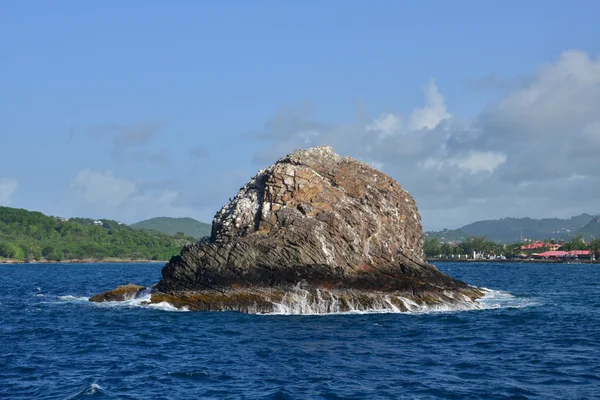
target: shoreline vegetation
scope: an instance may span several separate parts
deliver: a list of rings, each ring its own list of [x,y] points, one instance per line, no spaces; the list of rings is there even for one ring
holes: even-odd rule
[[[509,244],[502,244],[488,240],[485,236],[479,237],[472,236],[462,242],[443,242],[436,238],[426,238],[424,242],[424,248],[425,260],[431,261],[471,262],[475,261],[488,262],[542,262],[565,263],[579,263],[583,262],[592,263],[600,258],[600,239],[595,239],[590,242],[586,242],[581,234],[568,241],[556,241],[552,240],[538,241],[527,241]]]
[[[67,264],[87,264],[120,263],[125,263],[129,264],[138,263],[159,263],[164,264],[168,263],[168,260],[135,259],[119,258],[93,259],[93,258],[76,259],[60,260],[62,261],[44,259],[28,261],[0,258],[0,265],[5,264],[17,265],[34,264],[54,264],[58,263]]]
[[[503,264],[600,264],[600,260],[580,259],[575,260],[571,259],[487,259],[429,258],[425,258],[426,262],[434,264],[438,262],[465,263],[480,263]],[[72,259],[59,261],[44,259],[30,261],[26,261],[11,259],[6,259],[0,258],[0,264],[22,265],[29,264],[53,264],[57,263],[68,264],[93,264],[116,263],[124,263],[128,264],[141,263],[154,263],[167,264],[169,260],[133,259],[114,258],[100,259],[94,259],[90,258],[82,259]]]
[[[480,263],[503,264],[600,264],[600,260],[582,259],[484,259],[446,258],[425,258],[426,262],[434,264],[440,262],[463,263]]]
[[[150,261],[167,260],[178,254],[185,245],[196,242],[196,239],[179,232],[173,235],[160,232],[135,229],[119,222],[105,219],[96,220],[87,218],[64,218],[49,216],[37,212],[0,206],[0,259],[3,263],[52,261],[59,262],[95,262],[99,260],[126,262],[130,260],[146,260]]]
[[[181,232],[172,235],[152,230],[135,229],[119,222],[105,219],[74,218],[68,219],[50,216],[37,212],[0,206],[0,264],[51,263],[55,262],[76,263],[140,263],[153,262],[166,263],[174,256],[179,255],[182,248],[191,243],[195,243],[196,239]],[[423,248],[426,260],[432,262],[484,262],[503,263],[507,262],[522,263],[598,263],[600,258],[600,238],[587,243],[581,234],[568,241],[563,240],[527,241],[510,244],[502,244],[489,240],[484,236],[471,236],[461,242],[443,241],[436,237],[425,237]]]

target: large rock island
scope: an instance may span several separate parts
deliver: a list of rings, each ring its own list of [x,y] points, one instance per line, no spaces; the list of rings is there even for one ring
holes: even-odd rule
[[[194,310],[235,310],[245,312],[317,313],[380,310],[400,311],[461,305],[473,305],[483,292],[443,273],[423,260],[423,233],[415,200],[392,178],[362,162],[335,154],[330,147],[320,146],[315,148],[295,151],[256,175],[214,217],[210,239],[186,247],[162,269],[162,279],[154,288],[149,302],[168,302],[176,307]]]

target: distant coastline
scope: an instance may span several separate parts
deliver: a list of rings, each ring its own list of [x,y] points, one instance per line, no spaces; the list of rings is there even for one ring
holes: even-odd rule
[[[197,242],[195,238],[186,236],[180,232],[174,235],[156,231],[147,231],[133,228],[117,221],[104,219],[74,218],[67,219],[45,215],[39,212],[0,206],[0,263],[55,262],[145,262],[160,260],[167,260],[180,253],[183,246]]]
[[[458,263],[488,263],[511,264],[594,264],[600,264],[600,260],[591,260],[587,259],[579,260],[565,260],[525,259],[521,260],[501,259],[464,259],[426,258],[425,261],[431,263],[445,262]],[[101,259],[84,258],[86,259],[72,259],[59,261],[40,259],[42,260],[25,261],[10,259],[0,259],[0,264],[13,264],[17,265],[24,264],[56,264],[60,263],[67,264],[82,264],[105,263],[162,263],[167,264],[169,260],[130,259],[113,258]]]
[[[425,261],[431,263],[445,262],[458,263],[486,263],[509,264],[600,264],[600,260],[591,260],[587,259],[579,260],[563,260],[525,259],[521,260],[501,259],[466,259],[426,258]],[[25,261],[10,259],[0,259],[0,264],[13,264],[17,265],[26,264],[56,264],[60,263],[67,264],[82,264],[105,263],[160,263],[167,264],[169,260],[130,259],[113,258],[99,259],[85,258],[87,259],[72,259],[59,261],[40,259],[42,260]]]
[[[463,263],[500,263],[523,264],[537,264],[541,263],[546,264],[600,264],[600,260],[593,260],[585,259],[577,260],[569,259],[571,260],[554,259],[550,260],[542,259],[522,259],[518,260],[508,259],[463,259],[454,258],[456,259],[438,258],[426,258],[425,261],[432,263],[442,262]]]

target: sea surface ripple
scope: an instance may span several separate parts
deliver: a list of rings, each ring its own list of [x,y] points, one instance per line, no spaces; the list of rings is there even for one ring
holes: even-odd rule
[[[477,264],[439,263],[438,268],[463,281],[494,290],[482,310],[410,314],[280,315],[249,315],[232,312],[172,312],[171,308],[149,308],[133,304],[101,305],[88,303],[89,296],[128,282],[149,285],[159,281],[161,264],[52,264],[0,265],[0,399],[174,399],[203,398],[256,399],[399,399],[597,399],[600,392],[600,265],[577,264]]]

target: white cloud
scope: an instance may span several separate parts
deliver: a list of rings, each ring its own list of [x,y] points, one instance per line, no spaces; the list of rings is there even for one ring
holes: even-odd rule
[[[89,204],[110,208],[119,207],[132,198],[137,192],[136,186],[133,182],[115,177],[110,171],[100,172],[86,169],[79,172],[76,177],[71,186],[72,189],[81,200]]]
[[[77,209],[83,210],[86,215],[100,215],[104,217],[117,219],[130,222],[157,216],[181,217],[194,215],[193,209],[180,203],[180,197],[178,192],[171,189],[156,187],[152,185],[141,185],[133,181],[115,176],[111,171],[97,171],[86,169],[79,172],[71,184],[71,190],[73,197],[77,202]]]
[[[514,91],[484,113],[485,122],[495,128],[512,128],[506,135],[517,136],[524,135],[534,137],[571,137],[573,130],[579,130],[584,126],[599,120],[598,105],[600,101],[600,59],[592,60],[585,52],[574,50],[563,52],[556,63],[546,64],[538,69],[529,83]]]
[[[443,121],[452,118],[451,114],[447,112],[444,98],[439,91],[433,79],[425,88],[425,94],[427,103],[425,107],[412,110],[409,117],[407,127],[403,126],[403,120],[401,116],[391,113],[383,113],[366,126],[366,131],[375,133],[380,141],[399,134],[407,134],[413,132],[424,130],[433,130]]]
[[[478,123],[484,134],[479,142],[481,146],[497,148],[503,146],[505,152],[509,152],[511,159],[504,169],[502,179],[508,182],[537,181],[549,181],[570,177],[574,175],[590,175],[600,180],[600,165],[597,161],[597,154],[600,148],[600,58],[592,59],[585,52],[574,50],[563,52],[556,62],[543,65],[536,71],[528,82],[485,110],[480,117]]]
[[[396,133],[401,131],[402,127],[402,121],[400,117],[390,113],[382,113],[379,117],[374,120],[366,127],[367,132],[372,132],[376,133],[379,140],[385,139],[385,138],[393,135]]]
[[[18,181],[13,178],[0,178],[0,206],[8,206],[11,202],[11,198],[18,188]]]
[[[486,171],[492,174],[496,168],[505,162],[507,158],[505,154],[498,152],[484,152],[476,151],[468,154],[467,156],[455,158],[449,160],[450,165],[455,165],[467,171],[471,174]]]
[[[497,81],[511,82],[499,100],[486,106],[480,114],[470,120],[463,120],[447,110],[444,98],[432,80],[426,88],[426,106],[410,110],[405,114],[384,112],[373,118],[360,116],[357,122],[326,125],[310,119],[306,112],[277,115],[276,123],[268,123],[268,143],[261,153],[261,166],[296,148],[308,146],[297,133],[309,128],[319,130],[319,144],[331,144],[336,152],[365,160],[375,166],[385,165],[386,172],[399,181],[415,198],[423,214],[425,228],[454,228],[478,219],[529,215],[533,217],[555,216],[564,217],[584,212],[599,213],[596,199],[600,196],[600,164],[597,159],[600,149],[600,58],[592,58],[582,51],[566,51],[554,62],[543,65],[525,79],[501,78]]]
[[[505,154],[498,152],[491,152],[473,151],[466,155],[453,157],[445,159],[439,159],[429,158],[420,164],[423,169],[439,169],[451,167],[456,167],[471,174],[487,171],[487,172],[492,173],[502,164],[506,161],[507,158]]]
[[[431,130],[435,128],[444,120],[448,119],[452,116],[447,112],[445,102],[443,97],[440,93],[433,79],[428,85],[425,90],[426,94],[427,104],[425,107],[413,110],[410,117],[408,126],[410,130],[416,130],[427,129]]]

